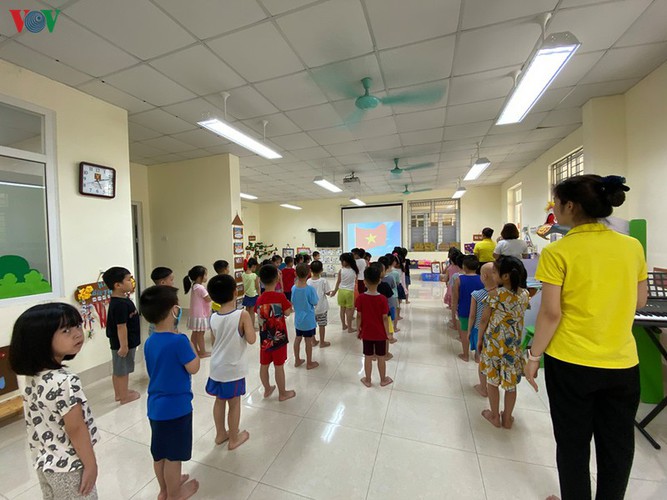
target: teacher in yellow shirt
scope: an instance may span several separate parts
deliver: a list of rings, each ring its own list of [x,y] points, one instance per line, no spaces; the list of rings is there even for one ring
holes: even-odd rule
[[[591,478],[589,468],[591,437],[595,438],[597,469],[597,498],[607,500],[624,499],[634,455],[634,420],[638,407],[640,391],[637,348],[631,331],[636,310],[647,302],[647,267],[642,246],[637,239],[617,233],[599,222],[625,201],[625,193],[629,191],[624,178],[616,176],[581,175],[563,181],[554,188],[554,212],[559,224],[573,228],[563,238],[549,245],[542,252],[535,277],[542,282],[542,299],[525,373],[528,382],[537,390],[536,379],[540,358],[544,352],[545,377],[557,450],[557,462],[562,500],[591,499]]]
[[[482,231],[483,240],[475,244],[473,254],[478,257],[478,259],[481,264],[495,261],[494,255],[493,255],[497,244],[491,239],[493,235],[494,231],[492,228],[486,227]]]

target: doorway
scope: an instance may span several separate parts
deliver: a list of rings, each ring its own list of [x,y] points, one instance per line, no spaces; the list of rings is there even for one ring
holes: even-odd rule
[[[140,202],[132,202],[131,206],[132,210],[132,225],[133,245],[134,275],[136,282],[136,286],[135,297],[139,297],[144,285],[144,263],[143,240],[142,215],[142,207]]]

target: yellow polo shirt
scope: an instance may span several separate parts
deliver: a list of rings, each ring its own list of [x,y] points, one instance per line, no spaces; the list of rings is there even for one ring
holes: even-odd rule
[[[481,263],[492,262],[495,260],[493,256],[494,251],[496,247],[496,243],[490,238],[486,238],[481,241],[475,244],[474,251],[474,255],[476,255]]]
[[[628,368],[638,364],[636,344],[631,331],[636,307],[638,282],[647,280],[647,267],[642,246],[638,240],[618,233],[599,223],[576,226],[563,238],[549,245],[541,252],[535,279],[561,287],[561,305],[562,317],[555,333],[546,351],[549,355],[563,361],[584,366],[604,368]]]

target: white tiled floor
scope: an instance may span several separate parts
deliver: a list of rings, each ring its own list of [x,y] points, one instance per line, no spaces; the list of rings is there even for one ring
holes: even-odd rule
[[[262,397],[258,374],[257,345],[249,349],[250,369],[241,423],[252,435],[249,442],[233,452],[213,444],[212,399],[203,391],[208,372],[208,360],[193,379],[194,431],[193,459],[183,468],[202,483],[197,498],[270,500],[331,499],[540,499],[558,491],[555,450],[543,381],[538,395],[525,383],[520,384],[514,430],[496,430],[479,415],[486,402],[471,388],[477,379],[475,363],[464,364],[455,356],[461,346],[445,328],[441,284],[416,282],[411,288],[412,303],[403,311],[407,319],[401,323],[400,341],[391,348],[395,358],[388,362],[388,373],[396,383],[380,389],[375,371],[374,387],[368,390],[359,381],[364,368],[360,344],[356,336],[341,332],[335,300],[331,300],[329,337],[333,346],[314,353],[321,366],[311,371],[291,366],[286,367],[288,388],[297,390],[297,398],[283,403]],[[145,414],[147,378],[140,364],[131,384],[145,396],[138,402],[120,408],[113,400],[109,379],[85,388],[104,438],[96,448],[100,471],[98,489],[101,499],[154,499],[158,495],[149,450],[150,430]],[[22,421],[0,428],[0,498],[32,500],[41,496],[29,459]],[[638,433],[634,467],[627,497],[634,500],[667,498],[667,410],[648,428],[664,447],[657,452]],[[645,414],[652,406],[642,405],[639,414]]]

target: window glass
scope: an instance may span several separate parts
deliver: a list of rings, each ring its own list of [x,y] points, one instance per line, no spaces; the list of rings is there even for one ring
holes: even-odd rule
[[[435,200],[422,200],[409,203],[410,222],[409,241],[411,251],[446,251],[452,246],[460,246],[458,239],[459,230],[458,226],[459,214],[459,205],[458,200],[448,199],[439,199]]]
[[[0,146],[9,147],[30,152],[44,154],[43,116],[2,103],[0,103]]]

